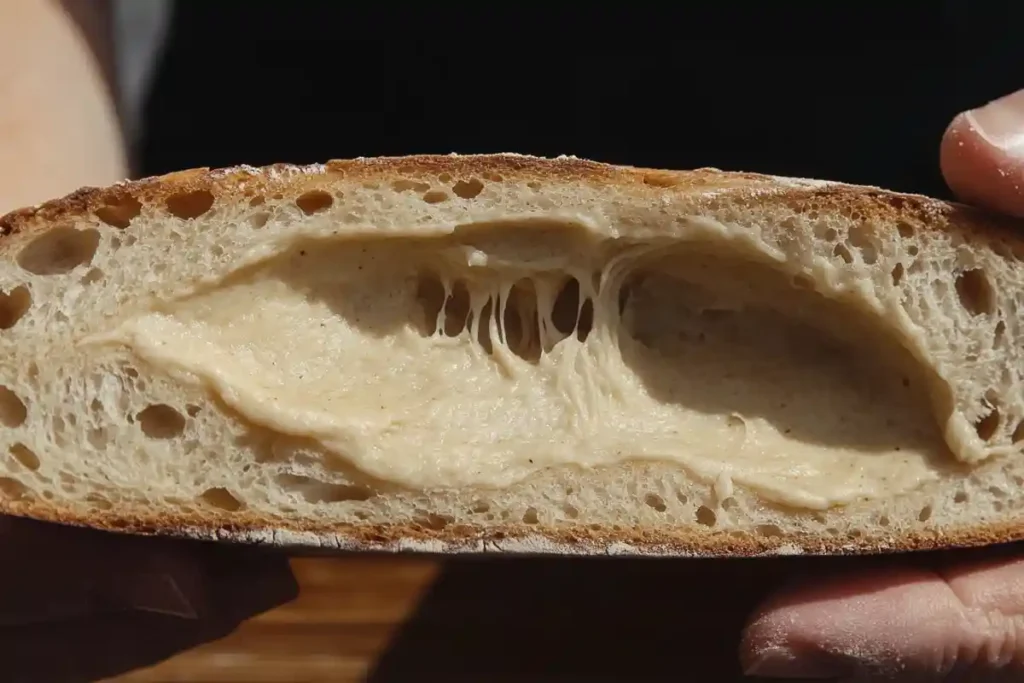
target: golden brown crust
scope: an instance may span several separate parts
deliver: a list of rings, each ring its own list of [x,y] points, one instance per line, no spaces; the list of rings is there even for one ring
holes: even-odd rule
[[[864,218],[907,223],[918,229],[948,231],[969,239],[983,239],[1024,260],[1024,220],[996,216],[970,207],[875,188],[714,170],[670,171],[614,166],[572,158],[546,159],[515,155],[452,156],[355,159],[305,167],[278,165],[262,168],[197,169],[100,188],[84,188],[63,198],[0,216],[0,240],[92,214],[114,227],[124,227],[142,204],[166,203],[184,195],[209,192],[216,202],[251,201],[258,197],[297,196],[310,190],[331,188],[340,181],[369,184],[391,182],[399,178],[448,177],[454,182],[476,178],[522,182],[595,184],[656,196],[681,192],[696,209],[712,209],[727,194],[729,206],[783,204],[797,212],[840,213]],[[248,512],[210,514],[160,512],[141,507],[83,514],[42,502],[0,500],[0,512],[56,522],[126,532],[314,549],[443,552],[503,552],[685,556],[789,554],[856,554],[984,545],[1024,539],[1024,519],[1014,518],[960,528],[836,537],[816,535],[775,537],[689,527],[669,530],[590,528],[517,524],[485,529],[461,525],[430,528],[413,524],[379,525],[342,525],[279,519]]]
[[[661,530],[626,528],[622,529],[513,524],[483,529],[467,525],[451,525],[440,529],[418,524],[362,525],[290,520],[243,511],[232,513],[229,521],[221,514],[156,512],[144,507],[118,508],[116,514],[109,511],[75,515],[45,503],[0,501],[0,512],[40,520],[117,532],[278,547],[296,551],[337,551],[418,552],[436,554],[487,554],[631,555],[673,557],[741,557],[787,555],[846,555],[890,553],[983,546],[1024,540],[1024,517],[954,529],[935,529],[893,534],[870,534],[827,537],[817,534],[777,536],[763,536],[748,532],[706,530],[690,527]]]
[[[586,183],[627,188],[653,195],[669,192],[691,195],[695,206],[712,204],[726,192],[731,206],[756,203],[785,204],[798,211],[834,212],[889,221],[907,221],[928,228],[989,235],[1005,239],[1016,247],[1024,228],[1024,220],[996,215],[973,207],[871,187],[707,169],[673,171],[609,165],[570,157],[551,159],[504,154],[500,155],[449,156],[431,155],[330,161],[325,164],[298,166],[280,164],[259,168],[241,166],[222,169],[200,168],[98,188],[88,187],[37,206],[17,210],[0,217],[0,236],[24,231],[33,225],[67,221],[125,202],[126,198],[157,204],[175,196],[196,192],[210,192],[221,202],[276,194],[289,195],[330,187],[337,182],[390,182],[401,177],[448,176],[453,180],[477,178],[497,180]]]

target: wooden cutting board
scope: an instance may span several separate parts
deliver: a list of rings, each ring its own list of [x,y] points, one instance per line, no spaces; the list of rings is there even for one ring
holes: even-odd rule
[[[772,587],[790,573],[787,561],[684,561],[596,559],[462,560],[441,564],[425,559],[397,557],[292,560],[302,591],[297,600],[246,623],[228,637],[180,655],[151,668],[124,675],[118,681],[144,683],[187,681],[194,683],[304,683],[369,681],[375,683],[438,681],[453,683],[651,681],[743,681],[735,658],[739,634],[749,610]]]

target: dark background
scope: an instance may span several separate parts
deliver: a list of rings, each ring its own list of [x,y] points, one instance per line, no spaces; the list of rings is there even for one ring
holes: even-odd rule
[[[954,113],[1024,87],[1024,3],[977,0],[834,3],[749,1],[690,7],[639,3],[567,5],[501,3],[447,7],[427,3],[408,8],[381,3],[364,6],[346,2],[178,2],[172,32],[147,109],[149,130],[142,146],[142,172],[152,174],[186,167],[319,161],[363,155],[512,151],[545,155],[571,154],[603,161],[674,168],[705,166],[858,182],[945,196],[937,165],[937,145]]]

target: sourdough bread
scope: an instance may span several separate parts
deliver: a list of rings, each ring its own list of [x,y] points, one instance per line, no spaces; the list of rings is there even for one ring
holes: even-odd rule
[[[10,514],[125,531],[322,548],[698,555],[877,551],[988,543],[1021,538],[1024,400],[1021,390],[1023,224],[934,200],[865,187],[708,170],[677,172],[618,167],[574,159],[489,155],[364,159],[304,167],[202,169],[80,192],[0,219],[0,340],[5,360],[0,369],[0,510]]]

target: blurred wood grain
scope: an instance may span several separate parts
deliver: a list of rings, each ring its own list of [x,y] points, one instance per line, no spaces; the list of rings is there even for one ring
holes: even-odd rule
[[[753,606],[788,573],[785,563],[770,561],[675,561],[596,559],[477,559],[437,563],[429,559],[401,557],[295,559],[292,563],[302,591],[296,601],[249,621],[228,637],[177,656],[154,667],[125,675],[115,680],[137,683],[231,683],[340,682],[396,683],[426,681],[465,682],[674,681],[696,676],[702,680],[742,681],[736,654],[741,627]]]
[[[468,558],[440,563],[422,557],[366,557],[293,559],[301,594],[295,601],[245,623],[231,635],[115,680],[136,683],[327,683],[413,683],[438,681],[446,683],[595,683],[612,682],[649,683],[688,680],[724,683],[744,681],[736,656],[742,627],[758,603],[781,583],[835,571],[891,565],[892,557],[776,558],[717,560],[594,558]],[[936,556],[924,554],[897,561],[931,564]]]
[[[437,573],[437,564],[429,559],[373,558],[348,559],[296,559],[291,563],[301,588],[298,600],[249,621],[228,637],[182,654],[153,667],[118,677],[116,681],[146,683],[187,681],[191,683],[308,683],[363,681],[396,629],[413,611],[420,596]]]
[[[863,571],[899,563],[932,566],[951,558],[992,557],[993,550],[869,557],[792,557],[721,560],[610,558],[465,558],[438,562],[424,557],[374,556],[292,559],[292,567],[301,588],[298,599],[247,622],[226,637],[178,655],[148,669],[138,670],[113,680],[137,683],[351,683],[416,683],[437,681],[447,683],[655,683],[684,680],[732,683],[744,681],[737,659],[741,630],[757,604],[782,583],[822,577],[834,571]]]

